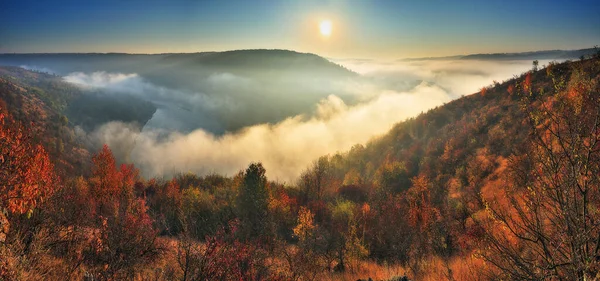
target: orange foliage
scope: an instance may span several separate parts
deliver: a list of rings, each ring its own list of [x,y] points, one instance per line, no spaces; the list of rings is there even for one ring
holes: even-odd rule
[[[297,226],[293,230],[294,234],[302,241],[306,240],[311,234],[315,227],[314,222],[314,214],[310,212],[310,210],[304,207],[301,207],[298,216],[298,222]]]
[[[48,155],[42,146],[33,144],[31,132],[26,128],[11,118],[4,108],[0,107],[0,207],[5,208],[11,212],[21,214],[33,209],[39,203],[50,195],[54,188],[54,183],[56,178],[53,171],[53,166],[49,159]]]
[[[522,87],[523,85],[523,90],[527,93],[531,91],[532,78],[531,73],[532,72],[530,72],[526,74],[525,79],[523,82]]]
[[[165,197],[170,200],[172,200],[174,205],[176,206],[180,206],[181,205],[182,195],[180,186],[177,180],[173,179],[167,183],[167,184],[165,192]]]
[[[434,207],[431,201],[431,196],[429,187],[430,183],[426,177],[421,175],[412,179],[412,187],[408,190],[407,197],[410,206],[408,215],[411,226],[415,227],[419,227],[421,231],[425,231],[435,222],[440,219],[440,214],[438,209]]]
[[[508,93],[511,95],[515,94],[514,93],[515,88],[513,84],[510,84],[507,89]]]
[[[152,219],[148,214],[145,198],[134,198],[134,189],[138,176],[138,170],[132,165],[122,165],[117,169],[114,157],[108,146],[104,145],[103,149],[97,154],[93,156],[92,176],[90,180],[90,191],[86,199],[89,205],[93,207],[90,219],[95,222],[93,234],[94,239],[92,244],[85,253],[86,263],[92,266],[97,275],[107,279],[127,279],[131,277],[132,269],[152,261],[157,257],[158,251],[155,240],[158,233],[154,228]],[[168,185],[173,189],[173,184]]]
[[[101,151],[94,155],[92,159],[93,163],[92,172],[89,191],[91,204],[97,204],[97,209],[93,211],[93,214],[104,216],[110,215],[118,206],[117,197],[130,198],[134,196],[134,187],[139,175],[139,171],[132,165],[128,165],[124,164],[117,168],[115,159],[109,147],[105,144]]]
[[[363,205],[361,207],[361,212],[363,216],[366,216],[370,213],[371,209],[370,205],[367,203],[363,203]]]
[[[116,162],[110,149],[107,145],[104,145],[101,151],[93,156],[92,161],[93,161],[92,176],[92,191],[95,198],[102,200],[106,198],[117,194],[121,185],[122,174],[116,169]]]

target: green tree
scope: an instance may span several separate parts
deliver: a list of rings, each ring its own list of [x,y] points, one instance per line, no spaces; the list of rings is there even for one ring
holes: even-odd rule
[[[268,221],[269,192],[267,186],[266,172],[261,163],[251,163],[243,174],[243,181],[238,196],[238,215],[241,220],[241,225],[242,229],[241,234],[245,239],[256,238],[263,236],[268,233],[269,226]]]
[[[191,187],[183,191],[182,198],[182,218],[184,226],[191,236],[198,239],[203,239],[208,235],[212,235],[217,231],[218,221],[217,207],[215,203],[215,197],[207,191],[201,190],[199,188]]]
[[[382,189],[383,193],[398,193],[407,189],[410,185],[410,181],[404,163],[396,161],[387,161],[379,167],[376,173],[376,182],[378,186]]]
[[[338,262],[335,268],[336,271],[344,271],[348,265],[352,265],[352,262],[368,255],[368,251],[359,235],[359,228],[356,211],[360,212],[352,201],[338,200],[331,206],[332,212],[332,226],[330,239],[331,247],[336,253]]]

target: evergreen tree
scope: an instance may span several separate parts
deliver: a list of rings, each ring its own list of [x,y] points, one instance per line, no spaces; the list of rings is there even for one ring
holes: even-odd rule
[[[268,233],[268,215],[269,193],[267,187],[267,180],[264,172],[266,172],[261,163],[251,163],[243,174],[243,180],[238,197],[239,216],[241,220],[242,229],[241,234],[245,239],[258,238]]]

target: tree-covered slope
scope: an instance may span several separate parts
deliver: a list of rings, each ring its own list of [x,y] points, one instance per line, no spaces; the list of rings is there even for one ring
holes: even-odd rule
[[[0,97],[13,119],[22,124],[37,138],[36,143],[42,144],[46,149],[59,168],[74,172],[87,161],[87,153],[84,148],[90,148],[81,143],[81,137],[76,135],[75,128],[79,126],[89,133],[99,126],[111,121],[133,122],[143,126],[154,114],[156,107],[148,102],[132,96],[126,95],[117,96],[113,94],[84,90],[75,85],[65,82],[60,76],[27,70],[19,67],[0,67]]]
[[[389,133],[363,146],[358,144],[348,152],[322,157],[302,175],[299,185],[310,201],[348,200],[358,204],[368,204],[370,216],[366,223],[363,245],[368,245],[370,257],[382,261],[395,260],[407,265],[420,278],[432,273],[432,261],[441,259],[447,268],[446,277],[459,267],[473,262],[472,256],[488,263],[480,266],[470,274],[489,274],[484,279],[499,274],[509,279],[542,279],[553,276],[580,278],[594,276],[596,263],[588,257],[597,255],[589,244],[600,246],[596,241],[600,235],[596,205],[598,201],[600,156],[600,58],[549,65],[543,69],[537,68],[507,81],[490,85],[479,92],[453,101],[398,124]],[[583,255],[589,259],[574,261]],[[458,264],[451,267],[450,262],[458,260]]]

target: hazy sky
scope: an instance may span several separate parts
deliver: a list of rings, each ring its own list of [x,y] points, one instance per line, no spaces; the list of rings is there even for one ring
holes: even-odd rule
[[[322,1],[302,0],[273,0],[137,1],[133,0],[113,1],[54,1],[2,0],[0,4],[0,53],[25,52],[118,52],[143,53],[215,51],[256,48],[278,48],[317,53],[324,56],[340,58],[396,58],[498,52],[512,52],[549,49],[568,49],[589,48],[600,43],[600,5],[597,0],[527,0],[479,0],[459,1],[437,0],[337,0]],[[319,23],[324,20],[331,20],[333,33],[328,38],[319,34]]]

